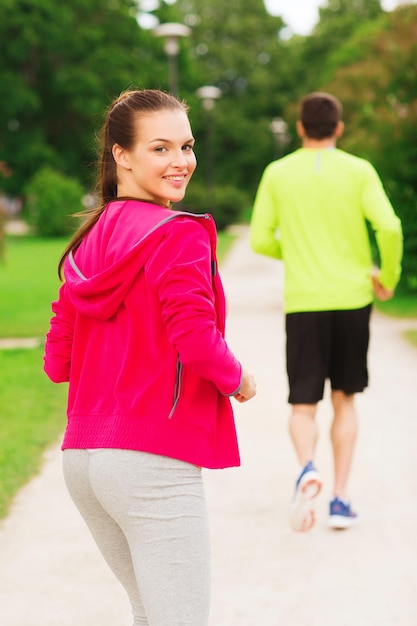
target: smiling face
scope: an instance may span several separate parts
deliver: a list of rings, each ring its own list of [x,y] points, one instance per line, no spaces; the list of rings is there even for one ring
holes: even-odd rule
[[[117,170],[117,196],[122,197],[134,197],[152,201],[168,206],[170,202],[178,202],[183,199],[187,185],[196,167],[196,158],[193,150],[194,140],[187,114],[180,109],[172,110],[167,109],[138,115],[136,119],[136,141],[131,150],[124,149],[116,143],[113,147],[113,156],[116,162]]]

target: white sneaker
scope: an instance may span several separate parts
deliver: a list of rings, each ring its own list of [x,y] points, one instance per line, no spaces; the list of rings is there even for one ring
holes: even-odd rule
[[[310,530],[316,521],[313,500],[320,492],[322,485],[319,475],[311,460],[302,470],[296,482],[294,498],[291,506],[290,517],[290,527],[297,532],[304,532]]]

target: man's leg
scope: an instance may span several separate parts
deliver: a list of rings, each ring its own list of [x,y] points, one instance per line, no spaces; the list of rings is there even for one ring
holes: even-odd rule
[[[289,432],[300,466],[300,470],[295,486],[295,491],[290,514],[290,526],[297,531],[307,531],[315,524],[315,516],[313,499],[317,496],[321,488],[321,481],[313,462],[318,435],[317,427],[315,419],[318,402],[322,399],[326,375],[329,349],[331,324],[328,323],[329,312],[300,312],[286,315],[286,324],[287,344],[286,348],[288,381],[290,390],[289,401],[292,407],[289,423]]]
[[[357,522],[358,517],[346,500],[346,493],[358,430],[358,422],[354,402],[355,394],[364,390],[368,383],[367,354],[369,342],[371,305],[358,309],[339,311],[335,311],[333,320],[334,326],[333,357],[330,370],[330,377],[332,389],[332,399],[334,414],[331,432],[331,441],[333,449],[334,465],[334,497],[330,503],[330,512],[329,525],[333,528],[348,528]]]
[[[315,418],[317,404],[295,404],[292,408],[289,424],[290,435],[301,467],[300,473],[296,482],[295,492],[290,515],[290,524],[293,530],[302,532],[310,530],[315,522],[315,513],[313,500],[318,494],[321,488],[321,481],[313,464],[313,459],[317,438],[317,428]]]
[[[334,412],[334,416],[331,431],[331,441],[333,449],[334,463],[334,496],[343,499],[345,498],[347,484],[350,472],[355,444],[357,438],[358,426],[357,417],[354,404],[354,394],[345,394],[343,391],[335,390],[332,393],[332,400]]]
[[[304,467],[307,463],[313,459],[318,436],[317,426],[315,420],[315,416],[317,408],[317,404],[293,404],[289,422],[289,429],[290,435],[300,466]]]

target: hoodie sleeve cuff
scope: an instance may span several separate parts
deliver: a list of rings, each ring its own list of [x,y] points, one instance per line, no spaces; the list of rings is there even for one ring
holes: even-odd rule
[[[242,386],[243,382],[243,369],[241,366],[240,375],[240,379],[239,384],[236,390],[231,393],[225,393],[224,395],[228,397],[232,397],[236,395],[240,390]]]

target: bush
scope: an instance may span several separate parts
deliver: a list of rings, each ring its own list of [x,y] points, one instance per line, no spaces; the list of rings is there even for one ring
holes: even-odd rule
[[[47,167],[40,170],[36,173],[25,188],[26,200],[24,204],[24,212],[28,223],[34,227],[37,235],[47,237],[65,236],[72,232],[74,225],[74,220],[70,217],[83,209],[82,200],[84,192],[79,182]]]
[[[247,195],[240,190],[232,186],[222,186],[216,187],[212,196],[208,196],[207,189],[197,183],[193,182],[188,188],[185,198],[182,203],[182,207],[185,211],[189,211],[195,213],[210,213],[214,218],[219,231],[224,230],[226,227],[239,221],[249,202]]]

